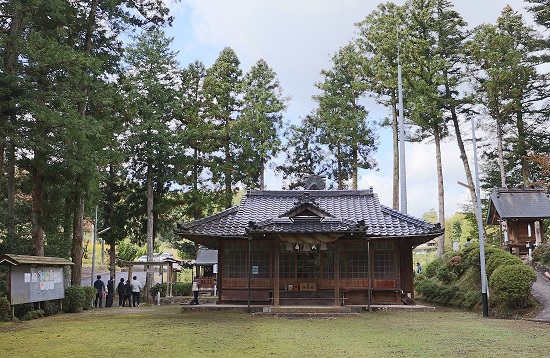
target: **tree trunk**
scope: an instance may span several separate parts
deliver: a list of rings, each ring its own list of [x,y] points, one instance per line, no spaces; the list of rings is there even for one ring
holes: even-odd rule
[[[264,190],[265,188],[265,159],[262,157],[260,160],[260,179],[259,188],[260,190]]]
[[[42,223],[43,211],[43,183],[44,179],[43,175],[45,159],[43,153],[35,149],[32,172],[32,202],[31,225],[31,234],[33,246],[33,253],[37,256],[44,256],[44,235]]]
[[[74,264],[72,267],[71,284],[75,286],[81,286],[82,276],[83,236],[84,208],[85,202],[82,196],[77,190],[75,193],[74,207],[73,212],[73,227],[71,258]]]
[[[232,171],[231,169],[233,164],[231,160],[230,149],[230,140],[229,135],[226,139],[225,148],[225,164],[224,162],[225,168],[224,172],[225,194],[225,207],[229,209],[232,205],[233,194],[232,189]]]
[[[517,123],[517,127],[518,135],[517,139],[518,143],[517,148],[518,155],[521,167],[521,172],[523,184],[524,186],[528,186],[530,183],[529,169],[527,157],[527,148],[526,139],[525,124],[523,120],[523,116],[521,110],[516,113]]]
[[[460,158],[462,161],[470,195],[473,207],[474,212],[477,218],[478,213],[477,206],[477,198],[475,189],[475,185],[469,163],[461,133],[460,128],[458,117],[456,112],[456,108],[454,105],[450,107],[451,117],[453,124],[456,139],[460,154]],[[448,84],[446,84],[446,92],[449,99],[451,94]]]
[[[152,161],[149,157],[147,160],[147,261],[153,261],[154,240],[153,233],[154,235],[153,226],[153,207],[154,203],[153,188],[153,174]],[[145,299],[148,302],[152,301],[149,293],[153,283],[153,272],[147,269],[145,287],[144,291]]]
[[[353,164],[352,183],[352,190],[357,190],[358,186],[358,152],[357,148],[354,148],[353,151]]]
[[[392,122],[391,126],[392,130],[393,154],[393,200],[392,202],[394,210],[399,210],[399,192],[400,188],[399,181],[399,165],[400,167],[399,158],[399,147],[398,126],[398,122],[397,107],[395,91],[392,91],[391,96],[391,100]]]
[[[438,183],[438,193],[439,215],[439,221],[443,230],[445,227],[444,196],[443,173],[442,169],[441,150],[441,143],[439,129],[438,127],[434,127],[434,137],[436,152],[437,179]],[[444,252],[445,238],[444,234],[439,237],[438,244],[437,253],[438,257],[443,256]]]
[[[16,183],[15,174],[15,146],[10,142],[8,147],[7,160],[8,160],[7,175],[8,182],[7,189],[7,240],[13,242],[16,236],[15,213],[15,181]]]
[[[502,129],[501,122],[498,118],[496,121],[497,129],[497,147],[498,161],[500,173],[501,181],[501,187],[506,187],[506,177],[504,163],[503,148],[502,133]]]
[[[14,211],[15,203],[15,145],[13,142],[13,136],[8,128],[13,128],[16,120],[16,109],[14,105],[10,105],[9,109],[0,114],[0,189],[4,172],[4,160],[7,149],[8,161],[8,184],[7,193],[8,201],[7,205],[8,233],[8,237],[15,235],[15,215]],[[17,76],[16,68],[18,59],[20,54],[20,38],[22,34],[24,13],[23,5],[19,2],[14,2],[14,10],[8,31],[8,35],[4,44],[3,61],[3,68],[5,72],[5,76],[13,78]],[[11,118],[12,126],[7,126]],[[8,103],[13,103],[13,101],[4,101]],[[13,178],[9,177],[13,174]]]
[[[110,238],[110,277],[115,278],[116,276],[116,238],[114,234],[111,233],[114,231],[114,205],[115,178],[114,167],[112,163],[109,166],[109,182],[108,203],[108,207],[107,211],[108,215],[107,220],[107,226],[111,228],[111,232],[108,237]]]

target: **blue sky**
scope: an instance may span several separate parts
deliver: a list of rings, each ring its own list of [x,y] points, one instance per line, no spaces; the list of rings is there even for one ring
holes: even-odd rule
[[[174,37],[172,49],[179,52],[178,59],[182,67],[196,60],[202,61],[207,67],[211,66],[224,47],[231,47],[240,59],[243,72],[247,72],[258,59],[263,58],[277,74],[285,94],[291,98],[284,116],[285,121],[296,121],[310,112],[315,106],[310,97],[318,92],[313,84],[321,80],[320,70],[330,68],[330,57],[355,36],[355,24],[377,7],[378,1],[355,0],[183,0],[169,4],[175,19],[172,28],[167,29],[168,36]],[[418,217],[429,210],[438,206],[435,161],[435,149],[433,144],[414,144],[406,143],[408,213]],[[392,165],[391,134],[388,130],[380,130],[380,148],[374,156],[379,164],[377,171],[360,171],[359,188],[373,187],[383,205],[391,206]],[[445,203],[446,217],[450,216],[469,200],[467,190],[458,185],[456,181],[467,182],[455,142],[443,144],[442,150],[445,192]],[[532,19],[523,8],[528,4],[519,0],[453,0],[455,8],[472,28],[482,23],[494,23],[506,4],[525,15],[527,20]],[[377,120],[388,115],[387,110],[373,103],[368,105],[370,120]],[[282,179],[267,172],[267,189],[275,190],[281,189]],[[470,124],[465,124],[463,134],[464,138],[471,138]],[[405,1],[393,1],[402,5]]]

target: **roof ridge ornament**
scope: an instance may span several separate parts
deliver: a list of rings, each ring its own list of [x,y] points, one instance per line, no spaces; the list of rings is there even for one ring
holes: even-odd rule
[[[305,190],[324,190],[326,187],[326,176],[314,174],[309,176],[305,179],[305,183],[304,186]]]
[[[294,205],[297,206],[304,204],[312,204],[317,205],[317,204],[314,197],[308,192],[304,192],[298,199],[298,201],[294,202]]]

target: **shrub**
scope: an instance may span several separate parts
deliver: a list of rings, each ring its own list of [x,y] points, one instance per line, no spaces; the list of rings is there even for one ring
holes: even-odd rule
[[[57,314],[60,310],[59,306],[59,302],[58,300],[54,300],[52,301],[47,301],[43,302],[43,311],[45,316],[51,316]]]
[[[437,258],[431,262],[426,265],[423,269],[423,274],[428,277],[434,277],[436,276],[439,269],[444,266],[444,262],[442,258]]]
[[[30,310],[32,311],[28,311],[22,318],[22,320],[28,320],[37,319],[43,317],[44,317],[45,314],[43,310]]]
[[[502,266],[495,269],[489,280],[489,283],[492,290],[491,301],[495,304],[502,304],[510,308],[523,308],[528,306],[531,295],[531,290],[532,284],[536,281],[537,277],[536,273],[531,267],[521,264],[515,265]]]
[[[84,301],[82,303],[82,309],[85,310],[89,310],[89,309],[93,308],[93,302],[95,298],[97,291],[94,287],[90,286],[86,286],[82,287],[83,291],[84,291],[85,297]]]
[[[546,243],[547,244],[541,244],[536,247],[532,254],[533,260],[534,261],[538,262],[544,265],[550,265],[550,244]]]
[[[10,315],[11,307],[10,303],[6,297],[0,297],[0,321],[6,321],[10,320]]]
[[[466,292],[462,306],[465,308],[472,309],[476,306],[480,305],[482,301],[482,298],[481,291],[471,291],[467,293]]]
[[[172,292],[173,296],[191,296],[191,291],[192,283],[188,282],[178,282],[173,284],[172,288]],[[151,296],[156,297],[160,288],[161,297],[166,297],[167,287],[167,283],[157,284],[151,288]]]
[[[33,303],[24,303],[22,304],[14,305],[14,316],[18,318],[22,318],[23,317],[29,312],[35,309]]]
[[[167,284],[165,283],[161,284],[159,283],[150,288],[150,293],[152,297],[156,297],[160,289],[161,297],[166,297],[167,288]]]
[[[80,312],[83,310],[83,306],[86,299],[86,295],[83,287],[75,286],[68,286],[65,291],[65,297],[63,300],[63,312],[74,313]]]
[[[176,296],[190,296],[191,294],[192,283],[190,282],[179,282],[174,284],[173,289],[173,294]]]
[[[450,304],[457,307],[462,299],[462,295],[459,294],[459,288],[455,285],[447,285],[436,282],[438,281],[434,278],[430,278],[428,279],[424,279],[416,283],[416,290],[421,297],[421,298],[434,303],[441,304]]]
[[[498,248],[488,247],[485,252],[486,256],[486,273],[489,278],[495,270],[500,267],[512,265],[521,265],[522,263],[518,257],[513,255],[508,252]]]
[[[437,272],[437,273],[436,277],[444,283],[447,284],[456,279],[458,277],[457,276],[450,267],[446,266],[441,266]]]

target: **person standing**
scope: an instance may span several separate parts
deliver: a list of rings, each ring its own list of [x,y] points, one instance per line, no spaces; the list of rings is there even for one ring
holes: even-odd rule
[[[421,273],[422,269],[422,267],[420,263],[418,261],[416,264],[416,273],[419,273],[417,274]]]
[[[117,286],[117,291],[119,298],[119,307],[122,307],[124,302],[125,289],[124,286],[124,278],[121,278]]]
[[[114,298],[114,282],[112,278],[110,278],[107,285],[107,291],[106,302],[105,307],[112,307],[113,302]]]
[[[132,290],[132,286],[129,280],[126,280],[126,281],[124,285],[124,301],[123,299],[122,307],[124,307],[127,300],[128,302],[128,307],[131,307]]]
[[[101,275],[97,275],[97,279],[94,283],[94,288],[97,290],[96,295],[94,302],[94,307],[97,308],[102,308],[103,295],[105,290],[105,285],[103,281],[101,279]]]
[[[192,285],[193,299],[190,304],[193,305],[197,305],[199,304],[198,297],[199,293],[199,289],[198,278],[197,278],[193,281]]]
[[[142,286],[141,281],[137,280],[137,276],[133,276],[132,287],[132,296],[133,306],[135,307],[140,305],[140,297]]]

